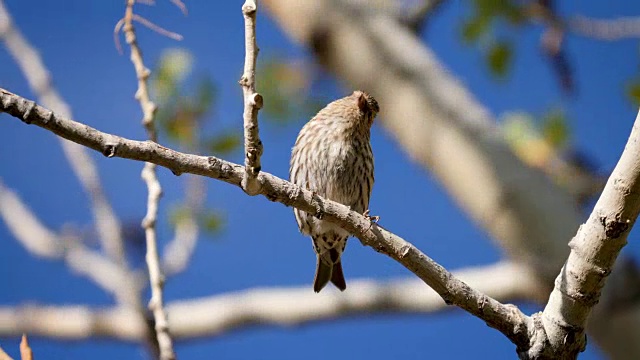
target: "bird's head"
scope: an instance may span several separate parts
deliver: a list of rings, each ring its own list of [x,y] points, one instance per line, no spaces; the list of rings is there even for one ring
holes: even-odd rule
[[[352,97],[354,97],[357,103],[358,108],[364,115],[368,122],[368,125],[371,126],[375,117],[379,111],[379,106],[377,102],[374,97],[365,92],[357,90],[353,92]]]

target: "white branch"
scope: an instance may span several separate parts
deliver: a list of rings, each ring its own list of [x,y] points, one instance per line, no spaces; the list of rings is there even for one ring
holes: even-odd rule
[[[186,181],[185,188],[185,210],[186,214],[181,214],[175,226],[175,232],[174,237],[165,247],[162,262],[162,267],[167,277],[183,271],[187,266],[195,249],[199,233],[199,226],[195,218],[196,214],[202,211],[204,202],[206,195],[206,185],[203,178],[195,176],[189,176]]]
[[[326,321],[355,316],[367,316],[373,314],[403,313],[428,314],[454,309],[447,305],[437,293],[427,287],[418,279],[394,279],[383,282],[368,280],[360,280],[350,281],[350,291],[342,293],[334,290],[315,294],[308,287],[296,288],[274,288],[254,289],[212,297],[172,303],[168,308],[176,334],[182,338],[190,338],[219,335],[253,326],[273,325],[286,326],[300,326],[311,322]],[[527,270],[521,266],[511,263],[499,263],[487,266],[459,270],[453,274],[466,282],[475,289],[503,302],[525,301],[534,299],[539,293],[535,280]]]
[[[582,16],[577,16],[569,20],[569,29],[581,35],[602,40],[618,40],[630,38],[640,38],[640,17],[623,17],[612,19],[595,19]]]
[[[548,354],[574,356],[586,346],[586,339],[584,335],[587,319],[593,308],[599,301],[600,293],[620,251],[627,242],[627,238],[640,212],[640,111],[628,141],[622,154],[588,220],[579,229],[577,234],[570,242],[571,252],[555,283],[555,287],[541,316],[541,323],[551,344],[550,349],[533,349],[537,351],[554,351]]]
[[[377,314],[403,313],[418,314],[430,314],[451,309],[440,296],[417,279],[396,279],[383,282],[368,280],[357,280],[350,282],[350,292],[327,291],[317,295],[307,287],[253,289],[210,297],[171,302],[167,304],[167,310],[172,320],[172,335],[181,339],[190,339],[215,336],[256,326],[298,326],[310,323]],[[24,333],[61,339],[78,340],[94,337],[104,337],[136,342],[143,341],[147,335],[145,323],[135,316],[136,310],[119,307],[107,309],[98,309],[81,306],[35,306],[0,307],[0,336],[12,336]],[[504,302],[531,301],[539,294],[534,278],[521,266],[511,263],[498,263],[492,265],[463,269],[454,273],[474,287]]]
[[[5,222],[10,233],[29,251],[37,256],[53,259],[64,259],[70,269],[87,277],[103,289],[114,295],[119,302],[133,306],[138,305],[138,294],[142,287],[141,278],[138,274],[131,273],[108,258],[85,247],[82,243],[71,238],[58,235],[43,225],[35,215],[14,192],[4,186],[0,180],[0,217]]]
[[[64,153],[74,173],[80,182],[88,196],[93,214],[94,222],[105,252],[115,261],[123,264],[125,263],[121,227],[119,220],[115,214],[103,191],[96,165],[83,147],[68,141],[59,138]],[[13,23],[9,14],[6,9],[2,0],[0,0],[0,38],[4,43],[8,51],[19,66],[26,78],[32,91],[36,94],[41,103],[66,117],[73,118],[71,110],[53,86],[50,75],[37,51],[28,42]]]
[[[242,11],[245,22],[245,61],[243,74],[239,82],[243,89],[244,107],[243,117],[244,121],[245,172],[245,177],[243,180],[242,187],[245,192],[250,195],[257,195],[258,191],[257,176],[261,169],[261,163],[260,158],[263,151],[263,146],[259,137],[258,116],[258,112],[263,105],[263,99],[261,95],[256,92],[255,77],[255,71],[258,52],[259,50],[256,43],[256,35],[255,31],[256,23],[257,4],[258,0],[246,0],[242,7]]]

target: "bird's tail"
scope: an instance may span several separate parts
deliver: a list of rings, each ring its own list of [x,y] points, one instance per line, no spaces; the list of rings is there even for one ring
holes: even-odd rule
[[[317,263],[316,270],[313,287],[316,293],[320,292],[332,278],[332,266],[327,264],[320,259],[320,256],[317,256]]]
[[[346,290],[346,283],[343,272],[340,258],[341,252],[335,247],[330,249],[322,255],[317,254],[317,261],[316,272],[314,280],[314,291],[319,292],[330,281],[341,291]]]
[[[332,265],[328,265],[321,260],[319,256],[317,258],[317,264],[313,288],[316,293],[320,292],[326,285],[330,280],[340,291],[344,291],[346,288],[346,283],[342,269],[341,260]]]
[[[341,261],[337,261],[333,266],[331,278],[331,282],[341,291],[344,291],[346,288],[346,283],[343,272],[342,268]]]

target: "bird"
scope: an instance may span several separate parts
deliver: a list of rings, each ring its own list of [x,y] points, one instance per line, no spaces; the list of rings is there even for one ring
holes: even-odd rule
[[[370,218],[368,208],[374,180],[374,159],[370,141],[370,129],[379,110],[378,102],[370,94],[358,90],[347,96],[332,102],[322,109],[309,121],[303,126],[292,149],[289,176],[291,182],[324,198],[338,202]],[[317,256],[313,290],[318,294],[330,280],[341,292],[347,288],[342,267],[341,257],[350,234],[339,226],[307,212],[294,208],[294,213],[300,232],[311,237],[314,250]]]

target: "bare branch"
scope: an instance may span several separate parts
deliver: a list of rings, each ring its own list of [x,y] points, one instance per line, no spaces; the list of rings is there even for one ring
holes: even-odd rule
[[[25,305],[20,307],[0,307],[0,336],[14,336],[29,332],[32,336],[43,336],[63,340],[80,340],[98,337],[108,337],[126,341],[142,342],[147,339],[148,327],[144,318],[140,316],[138,308],[119,306],[112,308],[92,308],[85,306],[76,306],[72,305],[62,306]]]
[[[245,49],[246,53],[245,57],[244,72],[239,82],[243,89],[244,105],[244,111],[243,115],[244,123],[245,170],[246,174],[241,186],[245,192],[250,195],[258,195],[258,190],[257,177],[261,169],[261,163],[260,158],[263,151],[263,146],[259,137],[258,116],[258,112],[263,105],[263,99],[261,95],[255,91],[255,71],[258,52],[255,30],[256,24],[257,0],[246,0],[242,7],[242,11],[245,22]]]
[[[4,350],[0,347],[0,360],[13,360]]]
[[[156,226],[159,200],[162,194],[162,189],[157,177],[155,163],[146,162],[141,175],[146,184],[148,189],[147,212],[142,222],[146,237],[146,258],[151,286],[151,298],[149,302],[149,308],[153,313],[155,321],[155,328],[161,360],[172,360],[176,358],[170,333],[168,321],[163,302],[163,296],[164,276],[160,267],[160,262],[158,252]],[[141,52],[137,43],[133,21],[134,17],[133,8],[136,0],[128,0],[125,12],[123,30],[125,34],[126,41],[129,45],[131,50],[131,60],[135,68],[138,81],[138,87],[135,98],[140,102],[143,114],[142,122],[151,141],[155,143],[157,139],[157,134],[154,122],[154,118],[157,106],[150,100],[147,83],[150,72],[144,65]]]
[[[304,325],[309,323],[376,314],[402,313],[429,314],[455,309],[446,304],[439,295],[418,279],[395,279],[383,282],[363,279],[350,282],[349,291],[342,293],[333,290],[315,294],[308,287],[294,288],[275,288],[253,289],[206,298],[175,302],[168,306],[168,310],[173,320],[177,336],[190,339],[207,336],[215,336],[244,329],[251,326],[273,325],[290,327]],[[511,263],[498,263],[492,265],[458,270],[454,274],[474,288],[504,302],[525,301],[535,299],[539,290],[533,277],[521,266]]]
[[[64,247],[57,234],[45,227],[33,213],[14,192],[4,186],[0,180],[0,216],[4,221],[10,233],[31,253],[41,257],[50,258],[59,258],[63,256],[64,251]]]
[[[408,242],[341,204],[324,199],[311,192],[265,172],[261,172],[257,178],[258,192],[270,200],[311,213],[321,215],[324,219],[337,224],[360,239],[362,243],[396,260],[434,289],[447,303],[454,304],[482,319],[490,326],[496,328],[522,349],[527,349],[529,345],[528,331],[532,325],[529,318],[513,305],[504,305],[489,297],[471,288]],[[106,157],[118,157],[151,162],[169,169],[174,173],[190,173],[218,179],[240,187],[245,173],[242,166],[213,157],[207,157],[181,153],[149,141],[143,142],[131,140],[102,132],[80,123],[62,117],[32,102],[0,88],[0,110],[24,121],[49,130],[58,135],[101,152]]]
[[[186,178],[185,191],[185,213],[178,220],[175,226],[175,231],[174,238],[165,246],[162,262],[162,267],[167,277],[183,271],[188,264],[195,249],[199,233],[199,226],[195,218],[196,214],[202,211],[205,197],[206,197],[206,185],[202,177],[190,176]]]
[[[185,4],[180,0],[170,0],[173,4],[177,6],[185,16],[188,15],[188,10]]]
[[[125,264],[121,225],[103,191],[97,168],[95,164],[84,148],[73,143],[59,139],[65,155],[74,173],[83,187],[90,201],[95,225],[104,250],[113,260],[121,264]],[[41,58],[35,49],[23,36],[13,23],[9,14],[5,8],[2,0],[0,0],[0,38],[24,74],[32,90],[37,96],[39,101],[63,115],[72,118],[71,110],[54,88],[49,74]]]
[[[215,336],[256,326],[298,326],[323,321],[381,314],[405,313],[412,314],[430,314],[454,309],[443,302],[441,297],[419,280],[406,278],[379,282],[365,279],[352,281],[348,292],[327,291],[316,295],[308,287],[272,288],[253,289],[203,298],[169,302],[166,309],[172,320],[172,335],[179,339],[190,339]],[[144,340],[146,335],[145,324],[136,318],[127,319],[135,314],[135,310],[121,307],[105,309],[76,306],[64,306],[60,307],[27,305],[22,307],[0,307],[0,336],[9,336],[26,332],[30,334],[68,340],[78,340],[94,337],[104,337],[136,342]],[[539,293],[534,277],[523,267],[512,263],[499,263],[456,271],[455,275],[465,280],[472,286],[504,302],[529,301],[536,298]]]
[[[640,111],[626,146],[587,222],[580,227],[577,234],[570,242],[571,251],[567,261],[557,278],[545,310],[541,315],[541,323],[551,345],[548,349],[532,348],[534,350],[549,354],[574,357],[586,347],[586,339],[584,335],[587,319],[593,308],[599,301],[600,293],[620,251],[627,242],[627,237],[640,212]],[[531,351],[532,359],[541,354]]]
[[[133,19],[151,30],[159,34],[170,38],[174,40],[179,41],[183,40],[183,36],[177,33],[169,31],[145,18],[136,14],[133,14]]]
[[[33,353],[31,348],[30,348],[26,334],[23,334],[22,337],[20,345],[21,360],[33,360]]]
[[[583,16],[577,16],[569,20],[568,25],[570,30],[578,34],[596,39],[614,41],[629,38],[640,38],[640,17],[622,17],[614,19],[595,19]]]
[[[108,258],[85,247],[81,242],[68,237],[60,236],[44,226],[35,215],[14,192],[4,186],[0,180],[0,216],[5,222],[8,229],[21,244],[29,251],[37,256],[53,259],[63,259],[70,269],[89,278],[97,285],[115,296],[120,303],[134,306],[138,305],[138,295],[141,288],[141,277],[137,274],[131,273]]]

